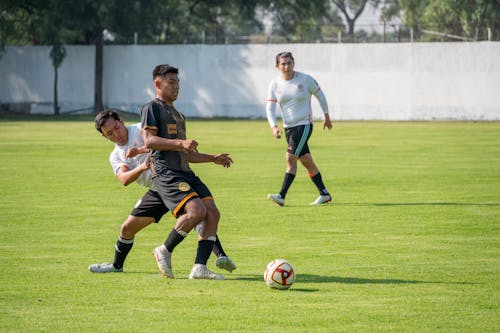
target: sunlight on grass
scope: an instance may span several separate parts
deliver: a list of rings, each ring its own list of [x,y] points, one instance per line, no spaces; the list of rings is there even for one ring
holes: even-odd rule
[[[204,163],[192,167],[211,189],[222,214],[219,231],[224,247],[239,267],[223,281],[192,281],[187,278],[195,256],[196,240],[192,234],[176,250],[172,259],[176,280],[166,280],[158,272],[150,251],[165,240],[175,221],[170,215],[139,233],[123,274],[92,275],[86,268],[90,263],[111,261],[119,227],[145,190],[136,185],[122,187],[114,178],[107,158],[113,146],[98,135],[89,116],[73,121],[0,121],[0,190],[2,194],[0,232],[0,332],[110,332],[119,331],[142,332],[388,332],[499,332],[500,276],[500,123],[338,122],[330,133],[317,126],[309,144],[327,185],[334,195],[334,203],[319,207],[308,206],[318,194],[301,166],[283,208],[266,200],[267,193],[279,191],[284,170],[285,141],[273,139],[266,121],[188,121],[188,136],[199,141],[201,153],[229,152],[236,163],[228,169]],[[287,292],[267,289],[261,276],[268,261],[284,257],[294,265],[297,275],[295,284]],[[210,260],[210,269],[218,270]]]

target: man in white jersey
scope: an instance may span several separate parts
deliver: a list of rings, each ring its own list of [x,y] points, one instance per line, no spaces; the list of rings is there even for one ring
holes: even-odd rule
[[[104,137],[113,142],[115,146],[109,157],[109,161],[116,176],[120,183],[126,186],[134,182],[149,189],[139,201],[121,227],[120,232],[115,248],[115,254],[113,263],[93,264],[88,267],[90,271],[96,273],[122,272],[124,262],[133,245],[135,234],[152,223],[157,223],[168,210],[155,190],[151,177],[149,158],[149,150],[145,148],[141,133],[140,123],[126,127],[115,110],[111,109],[100,112],[95,119],[95,127]],[[234,263],[225,253],[217,236],[213,251],[217,257],[216,266],[231,272],[237,267]],[[226,157],[221,157],[218,162],[228,162]],[[197,231],[201,230],[202,222],[197,227]]]
[[[276,194],[269,194],[268,199],[281,206],[285,204],[285,197],[295,177],[297,170],[297,160],[301,162],[307,170],[309,176],[319,191],[319,196],[311,205],[325,204],[331,201],[332,197],[324,185],[321,174],[313,159],[308,146],[308,141],[312,133],[313,125],[312,121],[311,94],[318,100],[324,115],[323,129],[332,127],[326,98],[316,81],[310,75],[300,72],[294,71],[294,58],[290,52],[281,52],[276,57],[276,67],[281,75],[271,81],[268,90],[266,109],[267,119],[275,137],[279,139],[281,136],[281,132],[277,125],[276,118],[276,104],[280,104],[282,119],[288,145],[286,156],[286,171],[280,192]]]

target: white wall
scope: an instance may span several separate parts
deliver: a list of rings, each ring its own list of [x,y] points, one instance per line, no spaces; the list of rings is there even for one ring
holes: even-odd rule
[[[138,113],[142,104],[154,96],[151,73],[156,64],[169,63],[180,68],[181,92],[175,106],[188,116],[263,118],[268,82],[278,73],[274,66],[274,57],[279,51],[288,50],[294,54],[297,70],[311,74],[320,84],[327,97],[334,120],[500,120],[500,42],[478,42],[472,43],[337,44],[228,45],[144,45],[106,46],[104,50],[104,70],[103,97],[104,105]],[[54,74],[49,55],[50,47],[7,47],[0,61],[0,103],[31,103],[33,112],[52,112]],[[93,107],[94,46],[67,46],[67,56],[59,70],[59,102],[64,112]],[[315,115],[321,115],[318,103],[313,99],[312,103]]]

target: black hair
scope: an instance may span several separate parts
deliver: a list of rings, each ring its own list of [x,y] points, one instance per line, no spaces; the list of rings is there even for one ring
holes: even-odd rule
[[[118,121],[122,120],[121,119],[118,113],[115,109],[107,109],[98,113],[95,118],[95,127],[98,132],[102,133],[102,127],[106,122],[108,119],[112,118]]]
[[[279,63],[279,59],[283,57],[288,58],[290,58],[294,63],[294,59],[292,53],[290,52],[284,51],[286,52],[281,52],[276,55],[276,65],[280,64]]]
[[[169,73],[179,74],[177,73],[179,72],[178,68],[172,66],[168,64],[160,64],[162,65],[157,65],[152,72],[153,80],[157,78],[158,77],[164,76]]]

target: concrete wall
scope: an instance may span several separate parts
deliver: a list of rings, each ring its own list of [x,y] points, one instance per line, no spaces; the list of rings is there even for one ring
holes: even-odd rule
[[[180,68],[181,90],[176,107],[188,116],[263,118],[268,83],[278,72],[274,66],[274,55],[283,50],[293,51],[297,70],[311,74],[320,84],[327,97],[333,117],[338,120],[500,120],[500,42],[479,42],[473,43],[353,44],[218,45],[144,45],[106,46],[104,50],[104,68],[103,99],[106,106],[139,113],[142,104],[154,96],[151,72],[156,64],[169,63]],[[29,103],[32,113],[41,112],[52,113],[54,73],[49,56],[50,47],[7,47],[0,61],[0,103]],[[59,70],[59,101],[62,113],[83,109],[90,110],[93,104],[94,70],[94,46],[68,46],[66,59]],[[316,116],[320,116],[319,104],[313,99],[312,105]]]

